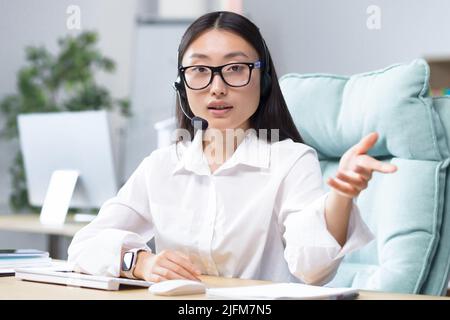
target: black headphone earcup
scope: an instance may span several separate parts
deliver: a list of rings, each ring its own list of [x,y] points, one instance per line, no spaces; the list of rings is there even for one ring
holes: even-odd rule
[[[174,82],[174,86],[179,93],[182,98],[185,99],[186,99],[186,95],[184,86],[178,78],[177,81]]]

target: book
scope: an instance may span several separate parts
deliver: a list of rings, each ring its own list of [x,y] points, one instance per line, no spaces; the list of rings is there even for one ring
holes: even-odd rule
[[[258,300],[271,300],[278,299],[283,300],[292,299],[296,300],[307,299],[355,299],[358,295],[358,290],[351,288],[334,288],[308,285],[297,283],[277,283],[273,284],[240,287],[212,288],[207,289],[207,296],[214,298],[229,299]]]
[[[5,276],[14,275],[14,269],[19,267],[23,268],[28,267],[43,267],[50,266],[52,261],[50,257],[48,252],[32,249],[0,249],[0,275]]]
[[[31,257],[49,257],[49,253],[47,252],[34,249],[0,249],[0,259],[23,258],[26,257],[28,258]]]

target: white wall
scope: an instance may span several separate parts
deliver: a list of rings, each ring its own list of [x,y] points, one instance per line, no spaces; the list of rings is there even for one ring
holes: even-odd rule
[[[244,10],[260,28],[272,53],[279,76],[289,72],[321,72],[347,74],[362,72],[383,67],[396,62],[405,61],[426,55],[445,55],[450,57],[450,1],[446,0],[336,0],[285,0],[276,2],[269,0],[244,0]],[[369,5],[377,5],[381,10],[381,30],[369,30],[366,25],[367,16],[366,10]]]

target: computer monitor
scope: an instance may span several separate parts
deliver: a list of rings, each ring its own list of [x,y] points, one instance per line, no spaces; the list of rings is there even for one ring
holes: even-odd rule
[[[115,166],[107,111],[85,111],[83,112],[68,112],[29,114],[23,114],[18,116],[18,124],[20,143],[24,164],[29,201],[33,206],[43,206],[41,214],[41,222],[46,207],[46,218],[52,216],[59,217],[59,223],[64,221],[68,207],[85,209],[92,208],[98,208],[108,199],[114,196],[118,190],[117,173]]]

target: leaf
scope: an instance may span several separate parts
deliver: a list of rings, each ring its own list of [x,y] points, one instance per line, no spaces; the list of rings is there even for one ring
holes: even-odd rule
[[[117,102],[118,106],[119,104],[120,110],[122,115],[125,116],[129,117],[132,116],[131,110],[130,109],[131,105],[129,99],[118,99]]]

